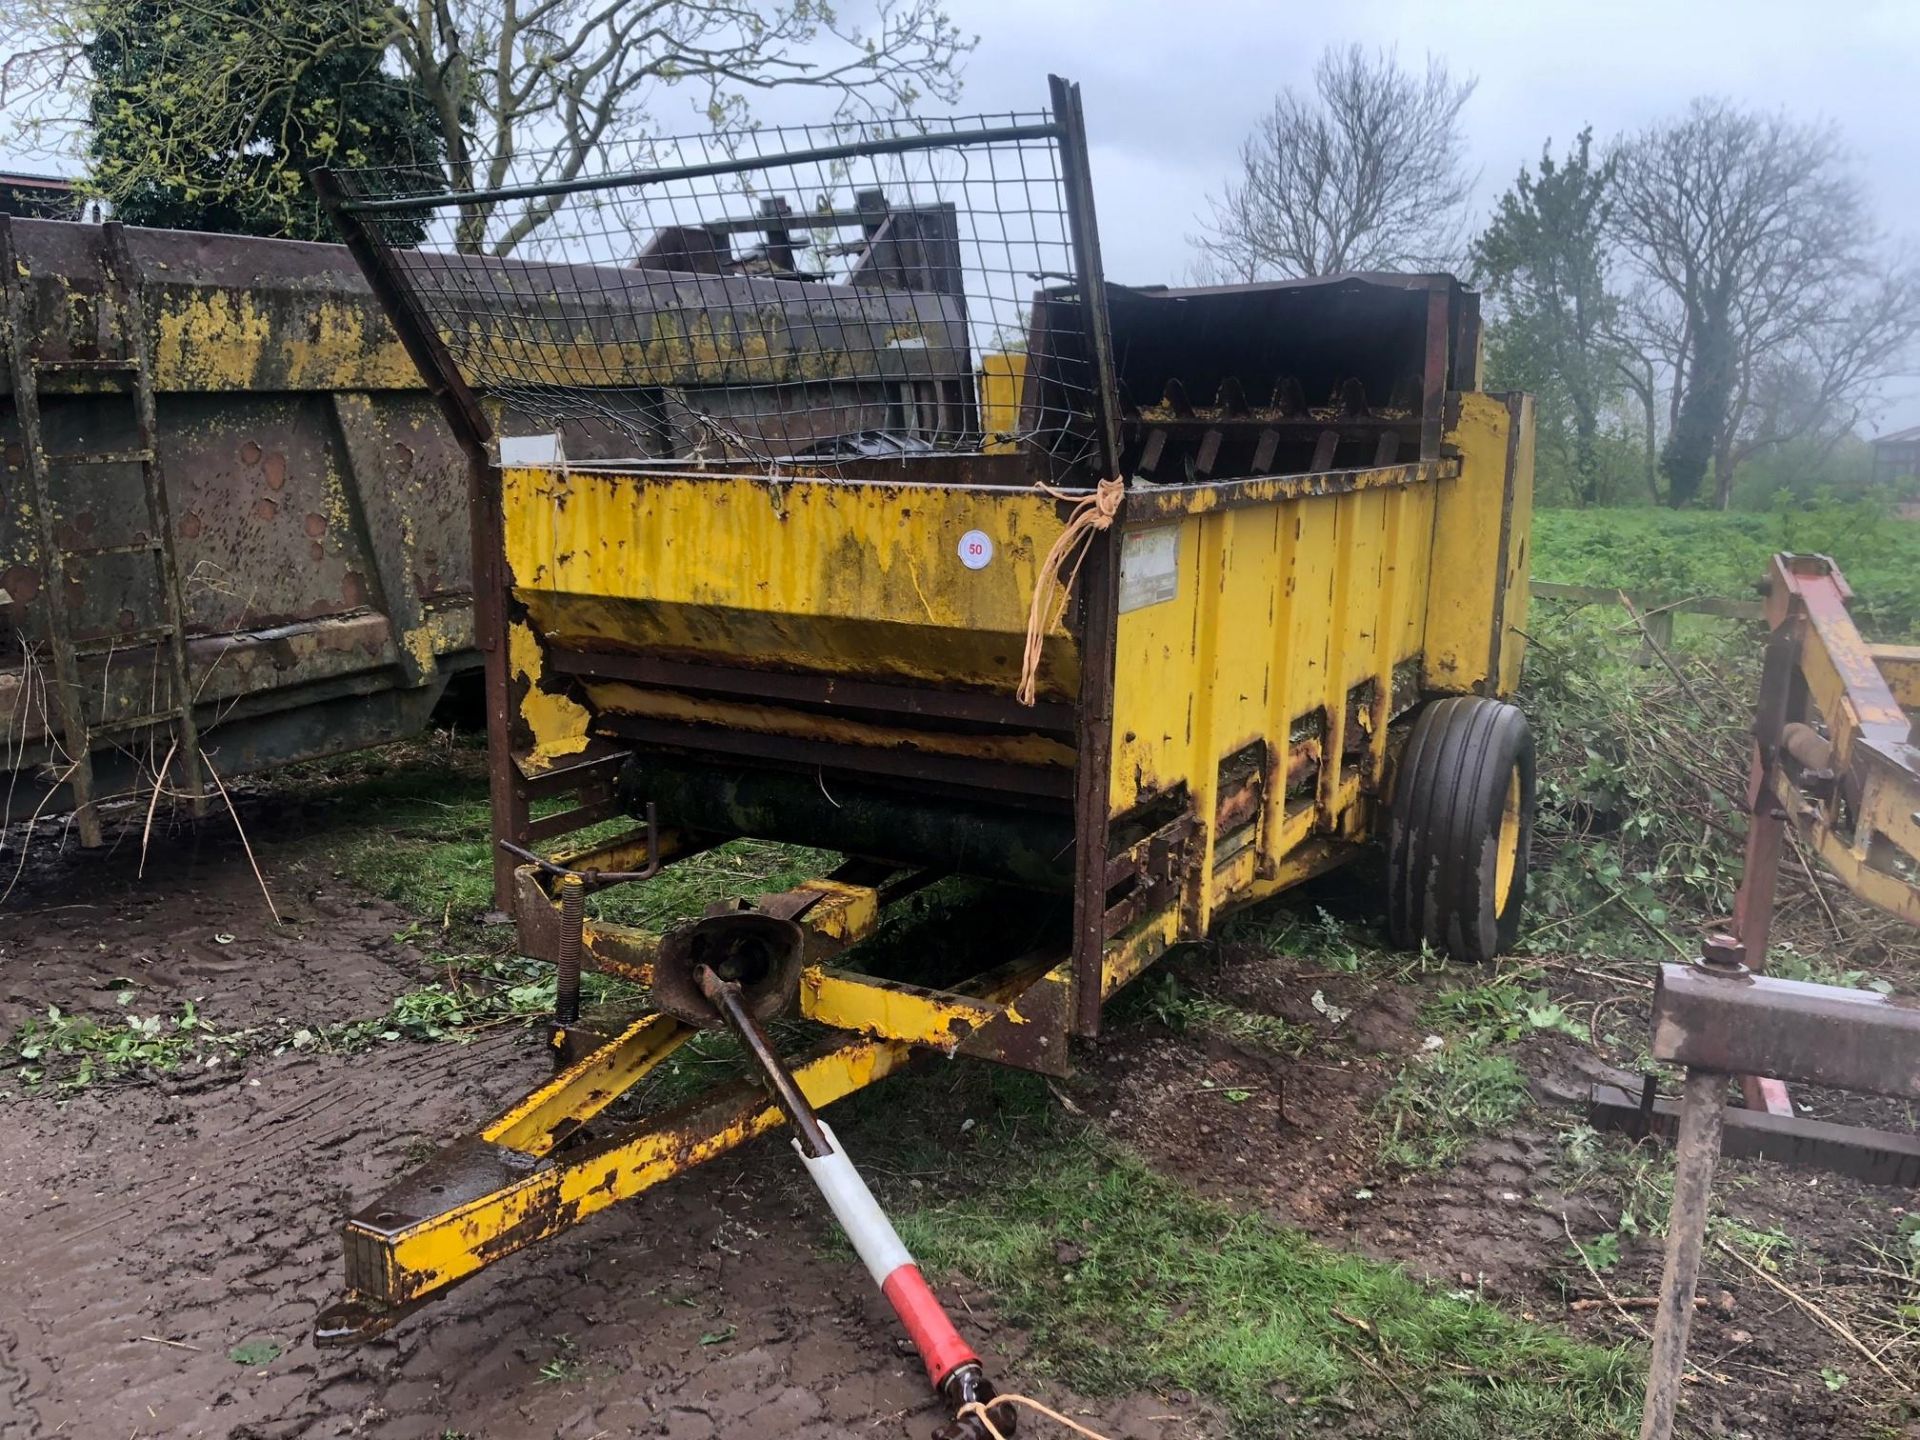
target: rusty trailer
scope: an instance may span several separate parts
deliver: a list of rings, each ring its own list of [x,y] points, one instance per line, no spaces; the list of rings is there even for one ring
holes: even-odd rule
[[[155,787],[192,798],[223,777],[403,736],[420,731],[452,674],[478,665],[472,637],[465,459],[344,247],[0,217],[0,447],[10,502],[0,520],[0,612],[11,631],[0,678],[12,820],[72,810],[83,839],[99,837],[98,800]]]
[[[824,1106],[931,1052],[1064,1073],[1072,1039],[1098,1033],[1103,1003],[1176,943],[1204,939],[1225,914],[1384,846],[1393,939],[1482,960],[1512,941],[1524,899],[1533,785],[1531,739],[1510,694],[1521,665],[1532,474],[1530,402],[1480,390],[1477,297],[1447,276],[1375,275],[1217,289],[1122,288],[1103,278],[1077,89],[1056,80],[1048,110],[1032,115],[691,138],[566,183],[473,194],[389,193],[376,176],[320,176],[337,222],[468,452],[474,488],[477,641],[486,657],[498,885],[527,953],[562,962],[555,1078],[362,1210],[346,1226],[348,1302],[327,1321],[338,1339],[374,1332],[460,1279],[781,1123],[783,1111],[746,1078],[669,1113],[611,1122],[605,1110],[713,1018],[689,998],[702,963],[743,985],[761,1015],[811,1021],[820,1043],[783,1059],[808,1106]],[[837,850],[845,863],[781,895],[735,897],[697,933],[650,934],[591,914],[592,894],[741,835]],[[861,948],[895,900],[952,873],[992,880],[983,912],[1021,903],[1050,918],[1025,950],[982,945],[939,966]],[[584,964],[649,983],[654,1006],[612,1037],[582,1028],[566,998]],[[460,250],[533,203],[551,211],[537,284],[462,261]],[[778,964],[734,922],[797,924],[799,950]],[[580,459],[577,436],[619,429],[632,447],[619,464]],[[540,425],[499,429],[477,397],[491,392]],[[588,845],[572,832],[624,815],[636,828]]]
[[[1915,712],[1920,710],[1920,646],[1869,643],[1851,620],[1851,588],[1832,558],[1814,554],[1775,554],[1762,583],[1769,634],[1757,700],[1746,800],[1748,828],[1731,934],[1711,941],[1708,952],[1722,968],[1759,976],[1767,967],[1778,875],[1789,831],[1854,895],[1909,925],[1920,926],[1920,747],[1915,746]],[[1815,1121],[1797,1113],[1783,1081],[1762,1066],[1737,1071],[1746,1109],[1725,1122],[1726,1143],[1744,1153],[1843,1170],[1871,1183],[1920,1185],[1920,1141],[1913,1136]],[[1610,1086],[1594,1086],[1589,1112],[1595,1123],[1640,1134],[1674,1132],[1677,1108],[1655,1098],[1650,1077],[1638,1099]],[[1814,1021],[1794,1016],[1781,1033],[1781,1068],[1807,1073],[1810,1062],[1783,1063],[1794,1055],[1791,1039]],[[1779,1012],[1807,988],[1772,986],[1762,991]],[[1746,1038],[1743,1054],[1766,1054],[1764,1015]]]
[[[0,217],[0,474],[11,502],[0,515],[0,616],[9,632],[0,667],[10,821],[73,813],[75,831],[90,844],[100,833],[99,805],[114,797],[205,796],[217,776],[229,777],[420,733],[453,676],[480,668],[473,632],[468,458],[360,269],[341,245]],[[626,437],[589,424],[568,435],[577,459],[628,454]],[[512,412],[488,396],[495,423],[513,428]]]

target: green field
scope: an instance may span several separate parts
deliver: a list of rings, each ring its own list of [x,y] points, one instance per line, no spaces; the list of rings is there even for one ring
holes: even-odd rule
[[[1814,551],[1836,558],[1856,593],[1855,614],[1869,634],[1888,639],[1920,635],[1920,522],[1896,519],[1884,504],[1862,500],[1783,506],[1769,511],[1674,511],[1662,509],[1541,509],[1534,516],[1532,572],[1534,580],[1571,584],[1616,586],[1668,602],[1696,595],[1748,597],[1774,551]]]

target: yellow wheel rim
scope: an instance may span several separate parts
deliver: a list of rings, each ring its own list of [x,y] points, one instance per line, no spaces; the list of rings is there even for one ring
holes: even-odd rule
[[[1495,915],[1503,914],[1508,907],[1519,866],[1522,828],[1521,803],[1521,779],[1516,765],[1511,772],[1498,832],[1495,882]]]

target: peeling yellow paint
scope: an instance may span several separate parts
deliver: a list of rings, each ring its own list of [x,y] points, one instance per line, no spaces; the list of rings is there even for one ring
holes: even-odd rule
[[[429,623],[402,632],[398,640],[399,646],[423,672],[433,671],[437,663],[437,652],[435,640],[435,628]]]
[[[155,342],[151,354],[154,388],[164,391],[275,389],[419,389],[420,376],[394,333],[371,308],[371,303],[332,297],[295,303],[267,291],[175,287],[163,289],[153,312]]]
[[[787,479],[780,484],[781,509],[771,505],[764,476],[664,475],[512,467],[502,476],[506,549],[519,597],[537,630],[559,641],[837,674],[931,681],[1010,693],[1018,682],[1029,604],[1040,561],[1062,527],[1054,501],[1033,489],[976,490]],[[1069,699],[1078,690],[1079,650],[1063,619],[1056,619],[1044,641],[1039,689],[1049,699]],[[958,556],[961,537],[974,529],[990,537],[994,558],[982,569],[969,569]]]
[[[535,738],[529,764],[535,769],[586,749],[589,712],[570,698],[541,689],[537,679],[541,673],[540,643],[533,630],[520,621],[510,624],[508,651],[510,677],[516,688],[525,687],[519,703],[519,714]]]

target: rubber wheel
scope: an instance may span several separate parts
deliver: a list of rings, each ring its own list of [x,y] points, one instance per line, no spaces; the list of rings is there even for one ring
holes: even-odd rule
[[[1517,939],[1525,895],[1534,816],[1534,749],[1529,724],[1517,706],[1471,695],[1433,701],[1418,715],[1394,773],[1387,837],[1388,932],[1394,946],[1411,950],[1424,944],[1455,959],[1483,963],[1510,948]]]

